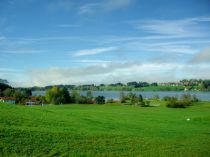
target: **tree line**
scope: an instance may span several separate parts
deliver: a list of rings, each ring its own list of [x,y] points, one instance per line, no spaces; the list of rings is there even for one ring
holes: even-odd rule
[[[88,91],[87,90],[86,95],[82,95],[76,90],[74,90],[70,92],[69,91],[66,87],[52,87],[47,90],[45,94],[45,96],[32,96],[32,94],[31,90],[27,89],[16,89],[6,84],[0,83],[0,96],[3,97],[14,97],[16,101],[16,103],[20,104],[24,104],[28,101],[35,101],[39,103],[40,104],[57,104],[55,105],[64,104],[96,104],[115,103],[116,101],[112,99],[108,99],[106,100],[104,96],[101,96],[93,97],[92,91]],[[166,106],[168,107],[175,108],[185,108],[192,105],[194,102],[198,102],[198,98],[194,95],[187,94],[183,94],[180,99],[177,97],[172,97],[166,96],[161,100],[166,102]],[[151,102],[151,100],[143,97],[140,93],[139,95],[129,92],[131,93],[126,94],[123,92],[120,93],[120,100],[116,102],[121,103],[127,105],[134,105],[144,107],[149,107]],[[158,95],[153,96],[153,100],[159,101],[160,99]]]
[[[85,91],[90,90],[95,91],[100,90],[98,91],[111,90],[115,90],[119,91],[123,90],[130,91],[136,90],[137,91],[142,91],[146,90],[151,91],[155,90],[156,91],[182,91],[188,89],[186,90],[205,91],[210,91],[210,80],[192,79],[187,80],[185,79],[178,82],[159,83],[155,82],[151,83],[145,82],[139,82],[135,81],[124,83],[119,83],[121,82],[116,83],[106,84],[94,85],[96,84],[77,85],[57,85],[41,87],[32,87],[28,89],[31,89],[32,91],[37,90],[47,90],[55,86],[61,88],[65,87],[66,88],[70,90],[80,90]]]
[[[105,102],[105,98],[104,96],[100,96],[94,97],[93,96],[91,91],[87,91],[86,96],[81,95],[77,90],[73,90],[70,95],[70,93],[69,90],[65,87],[52,87],[47,90],[45,96],[32,96],[32,92],[30,89],[24,88],[13,88],[10,86],[6,84],[2,83],[0,83],[0,97],[10,97],[14,98],[17,104],[26,104],[26,102],[30,102],[31,101],[35,102],[39,104],[69,104],[73,103],[78,104],[104,104]]]
[[[55,104],[69,104],[73,103],[78,104],[95,104],[93,103],[100,104],[104,104],[105,102],[105,97],[103,96],[98,96],[94,98],[93,95],[91,91],[87,91],[85,96],[80,94],[77,90],[74,90],[70,93],[67,88],[63,87],[62,88],[56,87],[52,87],[46,91],[45,97],[45,101],[48,103]]]
[[[17,103],[21,103],[19,104],[23,103],[21,104],[25,103],[26,100],[30,99],[32,95],[32,91],[31,90],[26,88],[22,89],[16,89],[12,87],[9,85],[2,83],[0,83],[0,97],[11,97],[15,98],[16,102]]]
[[[103,84],[97,85],[93,84],[79,85],[55,85],[51,86],[51,85],[43,87],[31,87],[26,89],[28,89],[33,91],[38,90],[46,90],[50,89],[55,86],[59,88],[66,88],[69,90],[81,90],[85,91],[92,90],[90,91],[105,90],[123,90],[130,91],[135,90],[140,91],[147,90],[172,91],[178,91],[186,89],[189,90],[206,91],[210,91],[210,80],[194,79],[184,79],[177,82],[160,83],[154,82],[153,83],[132,81],[131,82],[123,83],[117,82],[119,83]],[[0,83],[3,84],[9,84],[9,82],[8,81],[4,79],[0,79]],[[15,88],[18,90],[24,90],[25,88]]]

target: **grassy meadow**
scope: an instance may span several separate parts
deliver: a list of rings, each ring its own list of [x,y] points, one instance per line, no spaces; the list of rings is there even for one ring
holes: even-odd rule
[[[162,102],[160,107],[140,107],[114,104],[98,105],[68,105],[30,106],[24,106],[0,104],[0,156],[54,156],[101,156],[99,157],[108,156],[133,156],[146,157],[150,156],[165,157],[206,157],[210,156],[210,102],[200,102],[188,108],[178,109],[166,108]]]

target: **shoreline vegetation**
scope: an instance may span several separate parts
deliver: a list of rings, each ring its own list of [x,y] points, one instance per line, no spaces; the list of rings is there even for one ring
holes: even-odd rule
[[[12,88],[4,79],[4,83],[0,83],[0,97],[2,102],[13,102],[17,104],[29,105],[58,104],[100,104],[111,103],[116,102],[124,104],[135,105],[145,107],[150,106],[150,101],[154,99],[157,100],[161,100],[158,95],[154,95],[154,98],[145,98],[140,94],[136,94],[131,92],[126,94],[122,91],[119,94],[119,100],[110,99],[106,99],[104,96],[100,95],[93,97],[92,91],[94,90],[91,88],[99,87],[105,89],[110,89],[106,86],[110,86],[114,88],[122,87],[132,88],[130,89],[148,88],[150,89],[154,87],[158,88],[161,86],[156,83],[152,83],[150,84],[146,82],[129,82],[125,85],[121,83],[114,84],[108,85],[101,84],[100,86],[91,85],[75,86],[68,86],[63,85],[57,86],[49,86],[45,87],[45,95],[36,95],[38,96],[32,95],[33,88]],[[195,102],[198,102],[198,99],[196,95],[192,95],[184,93],[180,97],[176,96],[166,96],[162,98],[162,101],[166,101],[168,105],[166,105],[167,107],[180,108],[184,108],[190,106]],[[170,88],[177,89],[182,89],[190,86],[190,89],[198,89],[198,87],[201,89],[206,89],[206,90],[210,88],[210,80],[183,80],[177,83],[166,83],[161,84],[162,87],[169,87],[170,84]],[[86,95],[81,95],[79,90],[87,90]]]
[[[10,103],[11,101],[17,104],[24,105],[34,105],[53,104],[57,105],[66,104],[95,104],[118,103],[126,105],[132,105],[144,107],[149,107],[152,100],[153,102],[154,100],[158,102],[165,101],[167,107],[176,108],[185,108],[191,106],[194,102],[198,102],[199,101],[196,95],[184,94],[180,96],[182,97],[175,96],[169,97],[171,96],[166,96],[161,99],[160,99],[159,95],[154,95],[154,97],[152,98],[144,98],[140,93],[139,95],[131,92],[126,94],[122,91],[119,96],[121,98],[118,100],[110,99],[106,99],[105,97],[100,95],[95,97],[93,95],[92,91],[88,90],[85,95],[81,95],[78,90],[74,90],[71,92],[65,87],[55,87],[57,86],[51,87],[52,88],[46,90],[45,95],[34,96],[32,95],[32,91],[28,89],[15,89],[6,84],[2,84],[1,86],[0,101]]]
[[[97,85],[93,84],[79,85],[51,85],[43,87],[30,87],[26,89],[29,89],[34,91],[37,90],[46,90],[51,88],[55,86],[58,87],[64,87],[68,89],[69,90],[76,90],[85,91],[89,90],[94,91],[210,91],[210,80],[194,79],[187,80],[185,79],[178,82],[171,82],[159,83],[155,82],[151,83],[145,82],[136,82],[136,81],[125,83],[121,83],[103,84]],[[19,88],[17,89],[21,89],[23,88]]]

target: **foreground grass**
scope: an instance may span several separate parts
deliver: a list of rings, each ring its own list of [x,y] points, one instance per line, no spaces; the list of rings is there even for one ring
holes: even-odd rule
[[[201,102],[189,108],[183,109],[172,109],[164,107],[147,107],[145,108],[132,106],[110,105],[77,105],[55,106],[36,106],[30,107],[24,106],[6,105],[0,104],[0,156],[89,156],[142,156],[163,156],[203,157],[210,156],[210,103]],[[190,117],[190,121],[185,120]]]

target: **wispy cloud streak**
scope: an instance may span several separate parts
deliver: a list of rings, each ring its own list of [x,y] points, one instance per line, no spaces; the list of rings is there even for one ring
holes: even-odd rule
[[[80,6],[79,9],[78,13],[81,14],[90,14],[98,12],[106,12],[115,10],[120,9],[126,7],[130,4],[132,0],[105,0],[95,3],[87,3],[85,4]]]
[[[108,52],[113,51],[118,49],[115,47],[107,47],[105,48],[100,48],[90,49],[80,50],[75,53],[74,56],[81,56],[94,55],[106,52]]]
[[[205,35],[205,33],[201,32],[203,29],[202,25],[200,25],[201,23],[205,23],[210,22],[210,17],[197,17],[195,18],[190,18],[175,20],[154,20],[134,21],[130,23],[133,23],[135,25],[136,29],[153,34],[160,35],[170,35],[182,37],[186,36],[190,36],[195,35],[193,36]],[[200,29],[197,28],[198,26],[199,25]],[[196,29],[196,32],[195,30]]]

